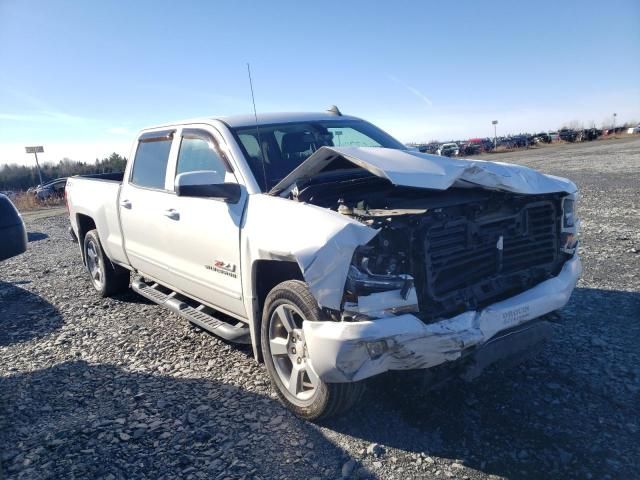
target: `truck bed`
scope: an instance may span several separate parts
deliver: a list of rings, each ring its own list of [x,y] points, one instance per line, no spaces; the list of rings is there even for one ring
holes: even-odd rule
[[[122,183],[124,176],[124,172],[112,172],[110,173],[102,173],[94,174],[78,175],[74,176],[77,178],[90,179],[108,181]]]
[[[74,231],[77,235],[80,229],[87,231],[92,228],[97,228],[105,252],[109,258],[117,263],[127,264],[119,222],[118,203],[119,192],[124,176],[124,172],[114,172],[116,173],[96,174],[69,177],[67,182],[66,191],[67,203],[70,215],[70,220]]]

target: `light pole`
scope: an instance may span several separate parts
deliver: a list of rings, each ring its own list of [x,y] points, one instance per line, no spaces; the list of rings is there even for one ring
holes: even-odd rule
[[[497,147],[497,129],[496,125],[498,124],[498,120],[493,120],[492,123],[494,127],[494,151]]]
[[[43,153],[44,151],[43,146],[33,146],[29,147],[25,147],[26,153],[32,153],[35,155],[35,159],[38,172],[39,176],[40,184],[41,186],[43,183],[43,181],[41,172],[38,160],[37,153]]]

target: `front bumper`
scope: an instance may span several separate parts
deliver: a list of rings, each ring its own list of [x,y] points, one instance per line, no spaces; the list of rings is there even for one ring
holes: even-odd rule
[[[391,370],[421,369],[434,367],[445,362],[457,360],[471,347],[479,347],[500,332],[516,327],[566,305],[582,271],[581,261],[577,255],[565,263],[559,275],[508,299],[498,302],[478,311],[468,311],[452,318],[429,324],[425,323],[413,315],[406,314],[367,321],[351,322],[304,322],[303,328],[311,365],[322,380],[331,383],[355,382]]]

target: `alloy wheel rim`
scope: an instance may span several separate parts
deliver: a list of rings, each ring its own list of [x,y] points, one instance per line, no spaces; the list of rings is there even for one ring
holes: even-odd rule
[[[271,313],[269,331],[269,347],[274,366],[280,381],[288,393],[300,401],[307,401],[311,399],[320,383],[319,378],[310,366],[307,348],[302,328],[304,317],[301,311],[293,305],[285,303],[277,306]]]
[[[101,289],[103,284],[103,269],[102,260],[93,241],[90,241],[87,246],[87,265],[92,281],[94,285],[97,289]]]

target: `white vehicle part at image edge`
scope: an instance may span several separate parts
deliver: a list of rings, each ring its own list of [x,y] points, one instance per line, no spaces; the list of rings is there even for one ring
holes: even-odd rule
[[[425,323],[413,315],[407,314],[366,321],[350,322],[304,322],[303,329],[311,361],[311,366],[323,381],[331,383],[354,382],[391,370],[429,368],[460,358],[465,349],[483,344],[499,333],[563,307],[568,301],[582,271],[580,259],[577,255],[565,263],[559,275],[515,296],[491,305],[479,311],[468,311],[452,318],[429,324]],[[370,354],[371,345],[382,342],[384,346],[379,356]]]

